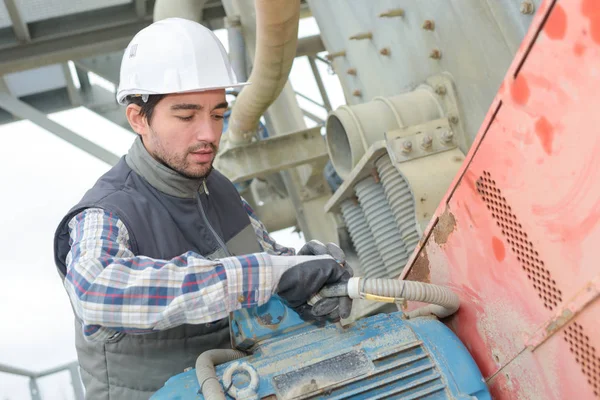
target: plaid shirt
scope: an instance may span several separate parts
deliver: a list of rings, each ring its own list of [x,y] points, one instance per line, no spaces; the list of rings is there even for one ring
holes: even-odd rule
[[[295,256],[295,250],[278,245],[270,236],[249,205],[242,200],[263,251],[255,254],[211,260],[191,251],[169,260],[158,260],[143,256],[136,256],[132,253],[127,229],[121,220],[111,213],[97,208],[90,208],[75,216],[69,223],[71,249],[66,259],[67,273],[64,284],[76,314],[83,322],[84,337],[90,341],[105,341],[126,334],[141,334],[164,330],[184,324],[195,324],[206,323],[227,317],[229,312],[242,308],[257,306],[266,303],[274,292],[283,272],[295,265],[308,259],[325,258],[329,256]]]

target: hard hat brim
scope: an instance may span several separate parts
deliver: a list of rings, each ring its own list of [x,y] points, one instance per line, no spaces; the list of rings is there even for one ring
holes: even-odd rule
[[[205,87],[192,89],[183,91],[165,92],[156,92],[147,90],[139,89],[134,89],[120,90],[117,92],[116,99],[119,104],[123,105],[127,105],[126,97],[133,95],[137,96],[150,95],[159,95],[178,94],[198,92],[204,92],[213,90],[224,89],[229,89],[238,88],[250,85],[252,82],[243,82],[231,85],[219,85],[212,87]]]

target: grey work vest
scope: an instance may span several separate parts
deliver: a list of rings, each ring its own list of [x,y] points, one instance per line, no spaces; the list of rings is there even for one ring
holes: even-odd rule
[[[138,138],[126,157],[99,179],[83,198],[62,220],[55,235],[55,261],[62,279],[66,274],[65,258],[70,250],[68,224],[73,217],[86,208],[101,208],[111,212],[123,221],[129,233],[131,249],[134,254],[160,259],[170,259],[192,250],[208,258],[254,253],[262,251],[239,195],[232,183],[217,171],[212,171],[206,181],[206,192],[201,181],[187,179],[154,160],[147,152]],[[194,365],[198,355],[208,349],[230,347],[228,323],[227,319],[204,325],[184,325],[156,333],[140,335],[123,335],[112,341],[98,343],[85,341],[81,323],[76,317],[76,348],[87,399],[125,399],[129,400],[146,399],[163,386],[167,379]]]

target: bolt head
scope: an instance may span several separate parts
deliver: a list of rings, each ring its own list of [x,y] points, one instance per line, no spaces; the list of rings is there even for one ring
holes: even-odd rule
[[[422,28],[426,30],[430,30],[433,31],[435,27],[434,21],[430,20],[425,20],[422,26]]]
[[[362,92],[360,90],[356,89],[357,90],[354,90],[352,94],[354,94],[352,95],[358,97],[362,96]]]
[[[408,140],[406,141],[404,141],[402,146],[403,148],[403,152],[407,153],[411,151],[412,151],[412,142]]]
[[[438,49],[433,49],[430,54],[430,58],[435,59],[441,59],[441,51]]]
[[[425,135],[422,140],[421,142],[421,146],[426,149],[431,147],[432,145],[432,137],[428,135]]]
[[[534,6],[532,2],[530,1],[523,1],[521,4],[520,8],[520,12],[523,14],[532,14],[534,10]]]
[[[453,124],[457,124],[458,122],[458,117],[454,115],[450,115],[448,118],[451,123]]]
[[[447,92],[446,88],[444,86],[440,85],[438,86],[437,86],[435,90],[436,94],[441,95],[445,95]]]
[[[446,131],[442,133],[442,140],[446,143],[448,143],[452,141],[454,136],[454,133],[451,131]]]
[[[352,75],[357,75],[357,70],[355,68],[351,68],[347,70],[347,74]]]
[[[390,54],[390,49],[388,48],[383,48],[380,50],[380,54],[386,56]]]

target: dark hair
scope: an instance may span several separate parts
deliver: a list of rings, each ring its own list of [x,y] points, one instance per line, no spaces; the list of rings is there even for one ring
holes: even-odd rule
[[[137,105],[141,108],[139,113],[142,117],[146,117],[148,124],[150,124],[152,117],[154,109],[159,102],[161,100],[166,96],[163,94],[158,94],[156,95],[149,95],[148,99],[145,103],[141,96],[127,96],[127,104],[133,104]]]

